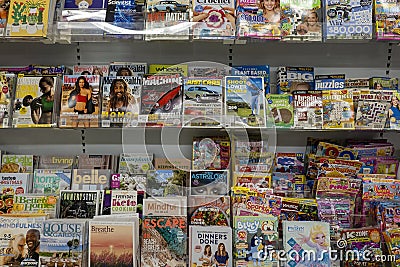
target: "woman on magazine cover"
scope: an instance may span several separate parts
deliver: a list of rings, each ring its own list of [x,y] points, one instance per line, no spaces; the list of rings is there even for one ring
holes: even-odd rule
[[[202,256],[198,259],[202,262],[202,266],[207,267],[208,267],[212,266],[214,259],[212,254],[211,245],[206,245],[203,252]]]
[[[259,5],[259,9],[262,10],[262,14],[265,19],[266,24],[267,23],[279,23],[281,18],[280,11],[280,4],[279,0],[260,0]]]
[[[139,111],[138,104],[135,98],[130,94],[128,89],[128,85],[126,81],[122,79],[113,79],[110,89],[110,99],[108,108],[109,112],[129,112],[138,113]]]
[[[75,83],[75,88],[70,94],[68,101],[68,105],[70,108],[74,107],[74,112],[78,114],[78,117],[76,121],[73,121],[73,127],[78,127],[80,121],[84,121],[83,122],[84,127],[90,127],[90,120],[85,118],[80,120],[79,115],[84,114],[90,114],[94,113],[92,99],[92,92],[90,88],[89,82],[87,80],[84,76],[79,76]]]
[[[229,258],[228,252],[227,252],[224,244],[223,243],[219,243],[217,250],[214,255],[215,261],[216,266],[228,266],[228,262]]]
[[[392,126],[396,124],[398,129],[400,127],[399,122],[400,124],[400,104],[399,100],[397,96],[393,96],[391,100],[391,106],[388,113],[389,115],[391,127]],[[396,128],[397,127],[392,127],[392,128]]]

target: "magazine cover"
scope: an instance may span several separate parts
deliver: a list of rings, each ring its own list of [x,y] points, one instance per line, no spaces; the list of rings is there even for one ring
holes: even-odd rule
[[[188,219],[190,225],[213,226],[230,226],[230,196],[220,196],[192,195],[188,197]]]
[[[120,76],[118,77],[103,77],[102,98],[101,125],[103,127],[126,127],[137,126],[140,103],[140,99],[142,82],[142,76]]]
[[[98,214],[100,199],[100,191],[96,190],[84,191],[86,190],[62,190],[60,193],[60,206],[58,214],[59,218],[78,219],[90,219]]]
[[[230,187],[229,179],[230,181],[229,171],[225,170],[207,170],[203,171],[199,170],[190,170],[190,195],[209,195],[220,196],[227,195]]]
[[[133,76],[137,77],[143,75],[147,73],[147,63],[124,62],[111,62],[109,66],[109,72],[108,76],[112,77],[123,76]]]
[[[277,93],[279,94],[292,93],[298,90],[314,90],[314,67],[298,67],[282,66],[278,67],[277,76]]]
[[[71,188],[73,190],[101,190],[110,189],[110,182],[111,170],[93,169],[75,169],[72,171]]]
[[[400,97],[400,93],[398,92],[394,92],[391,101],[391,105],[389,111],[388,110],[389,116],[389,120],[390,128],[393,129],[400,129],[400,101],[399,103]]]
[[[184,95],[183,106],[184,126],[219,126],[221,123],[223,107],[223,96],[222,94],[223,88],[221,79],[205,78],[192,78],[190,77],[184,80]]]
[[[2,155],[0,172],[3,173],[33,173],[34,165],[34,156],[32,155],[21,155],[5,154],[7,155]]]
[[[400,20],[398,16],[398,12],[400,7],[400,5],[397,1],[385,0],[375,0],[375,12],[376,32],[376,36],[377,40],[400,40]]]
[[[323,116],[322,95],[322,91],[314,91],[311,90],[307,91],[294,91],[293,94],[294,118],[294,128],[315,129],[322,129],[323,123]]]
[[[141,260],[141,266],[152,267],[156,267],[166,265],[173,267],[181,267],[186,266],[187,256],[187,242],[188,238],[187,231],[187,216],[175,216],[171,217],[167,216],[144,216],[142,225]]]
[[[61,97],[61,106],[59,123],[59,127],[99,127],[100,102],[101,100],[100,85],[100,75],[88,75],[84,76],[76,75],[64,75]]]
[[[146,31],[150,32],[145,36],[145,40],[149,41],[152,40],[189,40],[189,32],[190,28],[189,23],[189,8],[190,0],[180,0],[172,2],[166,2],[163,0],[150,0],[146,2],[147,5],[146,9],[147,13],[146,20]],[[183,26],[179,31],[177,26]]]
[[[121,153],[119,159],[118,173],[123,174],[144,174],[148,171],[152,169],[153,169],[153,160],[154,156],[153,154],[135,153]]]
[[[60,20],[68,22],[73,21],[83,22],[90,21],[105,21],[105,13],[107,5],[107,0],[64,0],[63,5],[61,13]],[[86,75],[93,74],[93,65],[90,65],[91,69],[86,72],[82,74],[84,70],[80,71],[75,71],[75,65],[73,74],[79,75],[84,74]],[[90,66],[88,65],[82,65],[82,69],[85,66]]]
[[[268,94],[266,97],[266,104],[267,122],[267,126],[277,127],[278,128],[292,128],[294,121],[293,98],[292,94]]]
[[[10,3],[6,28],[6,36],[19,37],[46,37],[48,33],[48,25],[49,21],[52,21],[52,16],[50,16],[54,8],[55,1],[38,0],[34,1],[28,0],[10,0]],[[52,3],[52,6],[49,5]]]
[[[44,194],[59,195],[61,190],[66,190],[70,189],[71,179],[71,170],[41,169],[34,169],[33,180],[32,193]]]
[[[324,90],[322,93],[323,117],[323,129],[354,129],[354,114],[353,97],[352,90]]]
[[[230,139],[223,137],[195,137],[193,141],[192,166],[192,170],[225,170],[229,168],[230,160]]]
[[[236,33],[236,26],[235,1],[231,0],[227,0],[222,3],[216,2],[208,2],[206,3],[200,0],[192,0],[192,9],[193,15],[190,21],[195,23],[192,29],[194,39],[219,39],[234,38]]]
[[[21,215],[28,216],[32,214],[40,214],[47,215],[51,218],[56,218],[57,208],[58,196],[54,196],[35,194],[36,195],[30,194],[15,194],[14,197],[13,207],[11,213]]]
[[[232,66],[231,71],[231,75],[238,76],[259,76],[264,78],[264,88],[265,94],[269,94],[270,92],[270,69],[269,65],[238,65],[236,66]]]
[[[39,266],[39,255],[41,248],[40,241],[42,223],[45,219],[45,216],[19,217],[9,217],[11,216],[4,217],[0,216],[1,231],[2,237],[0,240],[0,266]]]
[[[148,74],[155,74],[159,75],[164,74],[164,75],[169,74],[177,74],[177,73],[184,77],[188,77],[188,67],[190,67],[186,64],[178,64],[174,65],[170,64],[149,64]]]
[[[59,170],[63,169],[67,170],[67,169],[71,170],[74,166],[76,166],[77,161],[77,157],[75,156],[70,156],[50,155],[39,155],[41,156],[37,156],[38,160],[37,159],[38,163],[38,169],[48,169]]]
[[[390,90],[378,91],[370,90],[360,94],[357,109],[355,120],[355,129],[381,129],[385,128],[388,115],[391,106],[391,102],[393,95],[394,91]]]
[[[274,251],[278,249],[279,234],[278,233],[278,218],[270,215],[261,217],[249,216],[234,216],[234,231],[233,235],[234,249],[234,265],[243,267],[258,266],[267,266],[268,263],[277,262],[276,255],[274,255]]]
[[[86,221],[72,220],[67,221],[63,220],[47,220],[42,223],[41,236],[41,248],[39,253],[41,264],[45,266],[49,266],[52,264],[58,264],[55,266],[62,266],[66,263],[66,266],[83,267],[86,260]]]
[[[10,5],[10,0],[3,0],[0,6],[0,36],[4,36],[4,31],[5,31],[8,14]]]
[[[107,0],[106,6],[107,4],[106,12],[105,21],[108,22],[117,27],[131,30],[142,31],[145,25],[145,14],[144,10],[145,6],[145,1],[141,0]],[[139,33],[133,36],[134,39],[142,39],[142,37]],[[118,29],[115,34],[119,33],[121,29]]]
[[[13,203],[13,199],[14,195],[21,194],[28,194],[30,187],[30,174],[22,173],[0,173],[0,214],[12,213]]]
[[[187,69],[187,77],[200,77],[205,78],[203,77],[222,79],[230,73],[231,69],[232,68],[224,64],[215,63],[210,65],[210,62],[205,61],[203,62],[196,61],[194,64],[188,64]]]
[[[281,0],[280,3],[281,13],[283,17],[281,20],[282,36],[283,41],[294,41],[292,40],[300,41],[322,41],[322,20],[323,16],[321,10],[321,0],[309,0],[305,1],[291,0]]]
[[[254,0],[250,1],[244,0],[239,0],[236,7],[237,11],[237,33],[238,37],[245,37],[265,39],[280,39],[281,35],[280,18],[281,20],[279,1],[274,1],[271,5],[269,2],[262,0]]]
[[[58,81],[56,77],[48,76],[19,76],[17,80],[13,110],[13,121],[12,123],[13,127],[53,127],[57,125],[57,121],[56,112],[59,106],[59,93],[57,89]]]
[[[161,127],[164,126],[181,126],[182,102],[183,81],[181,74],[171,74],[167,75],[161,74],[163,75],[145,75],[143,81],[140,116],[139,117],[139,122],[144,122],[144,125],[149,126]]]
[[[328,252],[330,248],[330,227],[329,223],[316,221],[283,221],[283,244],[284,250],[288,253],[297,253],[295,258],[287,262],[288,266],[308,266],[317,265],[323,267],[330,267],[330,257]],[[299,257],[296,257],[298,253]]]
[[[143,199],[143,215],[146,216],[182,216],[186,215],[186,210],[187,202],[186,197],[178,197],[163,197],[151,198]]]
[[[5,128],[11,127],[10,126],[12,107],[11,102],[14,94],[14,88],[13,90],[14,82],[14,75],[9,75],[5,73],[1,72],[0,73],[0,88],[2,88],[2,91],[0,93],[0,127]],[[0,33],[1,31],[1,22],[0,24]],[[1,37],[1,32],[0,35]]]
[[[372,17],[373,1],[367,1],[361,0],[353,1],[347,0],[343,1],[329,0],[324,0],[325,2],[324,6],[325,10],[326,26],[324,32],[324,38],[328,39],[372,39],[373,28]]]
[[[88,267],[102,266],[104,267],[127,266],[138,267],[137,259],[139,251],[137,245],[139,242],[139,225],[131,221],[120,222],[112,221],[89,221],[88,244],[88,252],[89,256]]]
[[[189,226],[189,235],[190,239],[189,256],[190,257],[189,266],[212,266],[212,264],[216,264],[218,266],[233,267],[232,244],[232,230],[230,227],[222,226],[210,226],[206,227],[202,226]]]
[[[112,190],[111,193],[111,214],[119,214],[136,213],[137,205],[138,207],[138,202],[137,191],[131,190]]]
[[[349,89],[345,87],[346,83],[345,74],[330,74],[328,75],[315,75],[315,90],[338,90]]]
[[[235,126],[240,125],[240,126],[263,127],[266,125],[265,118],[265,101],[264,82],[264,78],[260,77],[236,76],[227,76],[225,79],[225,114],[228,118],[226,124],[229,126]]]
[[[186,195],[185,188],[187,177],[187,172],[180,170],[157,170],[155,171],[150,171],[147,176],[146,187],[147,194],[153,197],[165,197],[182,196]]]
[[[73,75],[97,75],[104,76],[102,77],[108,76],[109,66],[110,65],[74,65],[73,68]]]
[[[144,194],[146,187],[147,174],[146,173],[140,174],[141,173],[135,174],[118,173],[116,174],[111,174],[111,189],[128,190],[135,190],[139,193]]]
[[[155,158],[154,161],[154,168],[157,170],[161,170],[165,169],[174,170],[174,169],[181,170],[189,171],[191,167],[191,163],[190,159],[184,158]]]
[[[106,155],[86,154],[81,154],[83,155],[78,155],[78,162],[77,169],[112,169],[112,162],[115,157],[111,155]]]

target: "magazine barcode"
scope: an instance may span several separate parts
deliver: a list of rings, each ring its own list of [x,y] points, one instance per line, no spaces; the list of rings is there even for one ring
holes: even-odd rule
[[[343,126],[345,128],[354,128],[354,127],[352,123],[344,123]]]
[[[101,124],[103,128],[104,127],[109,128],[110,126],[110,120],[102,120]]]
[[[60,121],[61,126],[66,126],[66,118],[62,118]]]
[[[383,129],[382,125],[379,125],[373,124],[373,127],[371,128],[376,129]]]
[[[4,118],[3,121],[3,128],[7,128],[8,126],[9,121],[8,118]]]

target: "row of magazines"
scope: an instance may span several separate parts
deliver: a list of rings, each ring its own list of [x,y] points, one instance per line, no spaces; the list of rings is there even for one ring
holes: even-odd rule
[[[182,65],[169,66],[161,65],[150,65],[148,70],[147,63],[123,63],[112,63],[108,66],[76,66],[74,74],[64,74],[66,69],[62,67],[44,68],[36,67],[36,75],[22,73],[23,68],[2,68],[2,70],[19,74],[1,73],[0,78],[2,89],[0,97],[0,124],[4,127],[132,127],[141,126],[148,127],[179,126],[222,127],[269,127],[311,129],[400,129],[400,110],[397,78],[377,77],[362,79],[346,79],[344,74],[314,75],[314,67],[278,67],[277,94],[271,94],[269,65],[228,67],[223,65],[201,67]],[[43,73],[50,73],[59,75],[43,75]]]
[[[265,0],[250,1],[244,0],[235,1],[229,0],[222,1],[182,0],[156,0],[152,1],[134,0],[67,0],[59,2],[48,0],[33,2],[26,0],[6,0],[1,7],[3,12],[0,22],[0,34],[13,37],[45,37],[51,34],[48,25],[54,18],[60,22],[60,30],[70,29],[61,22],[91,22],[106,33],[113,35],[128,35],[133,34],[144,35],[146,40],[179,39],[188,40],[191,35],[199,39],[244,37],[270,39],[319,41],[323,39],[372,39],[374,34],[380,40],[400,40],[399,5],[396,1],[379,0],[373,1],[358,0],[345,2],[312,0],[300,1],[274,0],[270,3]]]
[[[319,138],[308,138],[305,153],[270,153],[266,143],[256,137],[244,140],[210,136],[194,138],[192,161],[185,159],[158,159],[149,154],[121,154],[118,161],[112,156],[86,155],[75,157],[39,156],[3,154],[1,179],[0,206],[2,214],[0,218],[0,266],[112,266],[117,262],[124,266],[198,266],[328,266],[368,266],[380,267],[386,262],[398,267],[397,251],[399,246],[400,183],[397,178],[398,159],[394,158],[394,145],[384,139],[339,141]],[[57,171],[33,169],[33,177],[30,167],[67,169]],[[110,170],[117,161],[119,174],[110,175]],[[70,169],[73,165],[90,170]],[[313,196],[304,194],[305,191],[313,191]],[[153,161],[155,170],[151,172]],[[304,154],[308,157],[306,164]]]

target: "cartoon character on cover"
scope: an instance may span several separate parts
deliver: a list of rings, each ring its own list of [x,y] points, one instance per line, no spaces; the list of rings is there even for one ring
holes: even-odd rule
[[[250,106],[252,111],[252,115],[258,115],[258,109],[259,97],[261,94],[262,90],[259,88],[249,79],[246,83],[247,89],[250,92],[251,96],[251,101]]]
[[[257,233],[251,238],[249,245],[249,250],[246,252],[251,255],[247,258],[253,261],[253,265],[251,266],[261,266],[262,264],[262,260],[264,260],[264,255],[263,251],[264,247],[264,238],[261,232],[261,229],[257,229]]]
[[[229,256],[228,252],[227,252],[224,244],[219,242],[217,250],[215,253],[214,258],[214,262],[216,266],[228,266]]]
[[[11,254],[13,256],[8,256],[4,257],[4,263],[0,263],[6,265],[19,266],[22,261],[23,260],[26,253],[25,244],[26,240],[25,239],[25,235],[21,233],[14,236],[12,240],[10,240],[9,245],[9,246],[6,251],[7,251],[7,254]]]
[[[214,260],[214,258],[212,254],[211,245],[206,245],[203,252],[202,256],[199,259],[199,261],[202,261],[202,266],[207,267],[212,266],[212,264]]]
[[[84,121],[83,122],[84,127],[90,127],[90,119],[80,119],[79,114],[93,114],[94,110],[92,99],[92,92],[90,88],[89,82],[87,80],[85,76],[79,76],[75,83],[75,88],[70,94],[68,100],[68,105],[70,108],[74,108],[74,112],[78,114],[78,119],[73,122],[73,127],[78,127],[80,121]]]
[[[259,8],[259,12],[262,11],[262,14],[265,19],[265,22],[272,23],[279,23],[281,18],[280,15],[280,1],[278,0],[260,0],[259,5],[258,3]]]
[[[113,79],[110,90],[110,99],[108,108],[109,112],[129,112],[138,113],[139,110],[136,99],[130,94],[128,89],[128,85],[126,81],[122,79]]]
[[[391,106],[388,113],[389,115],[391,125],[392,123],[395,124],[400,124],[400,105],[399,100],[397,96],[393,96],[391,100]]]
[[[306,265],[313,262],[315,263],[324,264],[320,266],[330,266],[329,253],[328,251],[329,247],[329,240],[326,240],[326,235],[325,233],[326,229],[321,225],[315,225],[311,228],[309,236],[304,235],[299,233],[298,235],[301,236],[300,245],[305,244],[312,248],[316,249],[315,257],[310,257],[310,262],[306,255],[303,261],[307,259]]]
[[[39,258],[40,238],[40,234],[39,230],[35,229],[29,229],[26,234],[26,243],[28,250],[25,259],[32,259],[38,262],[39,262]]]

